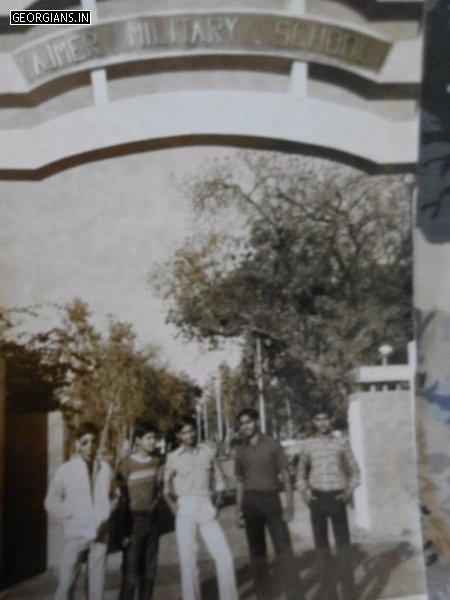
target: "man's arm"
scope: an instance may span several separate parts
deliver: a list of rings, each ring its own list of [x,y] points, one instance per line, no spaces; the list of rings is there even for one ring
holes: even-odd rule
[[[61,520],[70,517],[71,513],[69,508],[67,505],[67,500],[65,488],[63,480],[63,473],[60,467],[51,481],[47,492],[44,504],[45,508],[49,515]]]
[[[120,502],[120,499],[126,497],[127,493],[127,482],[128,476],[125,465],[125,460],[122,460],[113,476],[111,477],[110,494],[111,499],[112,503],[112,510],[115,510],[118,506]]]
[[[132,525],[131,521],[130,504],[128,485],[128,480],[130,473],[128,458],[124,458],[120,463],[111,481],[112,504],[112,511],[117,511],[115,519],[115,529],[118,542],[122,548],[128,548],[130,541],[131,529]]]
[[[242,505],[243,499],[243,469],[238,450],[236,455],[235,462],[236,491],[236,507],[235,522],[237,527],[242,527],[243,523]]]
[[[158,464],[157,477],[157,494],[158,498],[161,498],[163,494],[165,466],[162,458],[159,465]]]
[[[224,472],[221,464],[217,456],[214,456],[212,463],[213,467],[214,477],[214,486],[217,493],[216,500],[216,507],[219,507],[221,504],[223,493],[226,488],[226,480]]]
[[[237,478],[236,481],[236,507],[235,522],[237,527],[243,527],[243,514],[242,510],[243,492],[243,482]]]
[[[278,445],[278,456],[279,468],[286,496],[286,505],[284,511],[283,517],[286,522],[290,522],[294,517],[294,512],[293,491],[289,467],[289,463],[285,453],[281,445]]]
[[[308,504],[312,501],[312,493],[309,485],[308,476],[309,469],[310,465],[309,456],[304,448],[300,453],[298,467],[298,488],[305,503]]]
[[[347,488],[344,493],[342,499],[346,502],[350,499],[355,489],[360,483],[360,470],[352,451],[350,444],[351,443],[346,439],[343,453],[343,457],[348,469],[350,475],[348,481]]]
[[[173,492],[173,487],[172,480],[175,473],[171,459],[169,455],[164,469],[163,480],[163,496],[173,514],[176,516],[178,506]]]

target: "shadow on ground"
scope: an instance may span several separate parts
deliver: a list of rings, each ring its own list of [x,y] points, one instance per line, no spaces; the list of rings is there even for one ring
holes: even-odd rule
[[[401,564],[419,555],[416,549],[408,542],[400,542],[375,554],[370,553],[355,545],[341,556],[318,556],[314,551],[308,550],[296,559],[296,569],[300,575],[302,589],[295,590],[295,596],[300,600],[378,600],[382,598],[393,573]],[[252,600],[255,596],[250,565],[245,564],[237,568],[237,580],[241,600]],[[285,597],[289,592],[282,581],[278,580],[275,567],[272,563],[269,570],[268,577],[270,584],[267,590],[267,600],[277,600]],[[216,600],[218,596],[216,577],[210,577],[202,582],[202,597],[206,600]],[[408,594],[421,593],[421,589],[415,590],[408,589]],[[403,583],[408,588],[408,580]]]

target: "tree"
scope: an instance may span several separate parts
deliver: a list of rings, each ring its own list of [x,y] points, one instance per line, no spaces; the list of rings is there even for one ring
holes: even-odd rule
[[[243,338],[248,354],[252,355],[256,335],[262,340],[266,385],[275,377],[279,384],[267,393],[285,398],[287,394],[300,405],[316,404],[326,399],[341,412],[351,387],[351,370],[362,362],[376,360],[378,347],[383,341],[402,349],[411,336],[411,283],[410,188],[397,176],[374,176],[329,162],[267,153],[244,153],[238,163],[221,163],[194,176],[186,187],[202,221],[202,227],[176,251],[173,260],[154,271],[154,286],[172,304],[167,319],[179,328],[187,339],[205,340],[214,347],[227,337]],[[228,223],[237,213],[240,219],[238,227],[220,227],[222,222]]]
[[[93,421],[101,427],[101,448],[113,454],[113,459],[118,457],[125,440],[130,438],[137,418],[152,418],[164,431],[175,418],[192,410],[192,402],[199,390],[187,377],[174,374],[159,364],[157,347],[148,346],[138,349],[136,345],[136,336],[130,324],[119,321],[110,315],[106,336],[99,332],[91,322],[91,314],[86,304],[78,298],[63,307],[61,325],[31,337],[33,348],[41,354],[46,365],[63,367],[65,375],[58,388],[56,398],[70,430],[74,429],[81,421],[88,420]]]

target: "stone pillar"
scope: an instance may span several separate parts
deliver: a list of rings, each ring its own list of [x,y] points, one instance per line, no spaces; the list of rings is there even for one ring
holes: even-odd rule
[[[48,481],[49,483],[57,469],[64,460],[65,432],[63,417],[60,411],[54,411],[48,414],[48,430],[47,449],[48,465],[47,469]],[[62,535],[62,527],[59,521],[50,516],[48,518],[47,543],[47,566],[50,568],[54,567],[59,563]]]
[[[408,533],[420,531],[420,525],[417,484],[415,426],[413,415],[413,401],[409,391],[395,390],[378,392],[358,392],[351,396],[349,411],[349,425],[350,439],[354,452],[362,471],[362,482],[355,494],[356,521],[358,525],[367,529],[374,533],[378,531],[390,537],[399,538]]]
[[[293,61],[290,74],[289,88],[289,92],[300,98],[305,98],[307,94],[308,66],[307,62],[299,61]],[[291,0],[290,7],[290,11],[298,17],[305,16],[306,12],[306,0]]]
[[[361,483],[355,491],[354,499],[356,511],[355,519],[358,526],[368,530],[371,528],[368,492],[368,481],[367,483],[368,472],[366,463],[365,442],[362,414],[362,402],[358,399],[353,397],[349,407],[348,415],[349,431],[352,449],[354,453],[356,460],[361,470]]]
[[[0,356],[0,567],[4,564],[3,559],[3,552],[4,534],[3,530],[4,516],[4,500],[5,478],[5,413],[6,409],[5,400],[5,379],[6,375],[5,366],[5,359]]]

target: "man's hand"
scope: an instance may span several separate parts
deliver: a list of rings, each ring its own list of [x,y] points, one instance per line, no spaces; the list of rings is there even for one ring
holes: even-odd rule
[[[216,496],[214,504],[217,514],[222,506],[223,497],[223,493],[222,491],[218,491]]]
[[[164,498],[171,511],[175,517],[176,517],[178,510],[178,504],[176,500],[170,495],[164,494]]]
[[[236,511],[235,518],[235,523],[236,527],[240,528],[244,527],[244,520],[242,511],[239,507]]]
[[[311,490],[309,488],[305,488],[307,489],[301,490],[301,495],[304,502],[308,505],[310,504],[313,499],[314,501],[314,497]]]
[[[121,492],[119,488],[116,488],[115,492],[114,492],[110,502],[111,506],[111,510],[112,512],[116,510],[118,508],[121,496]]]
[[[287,523],[291,522],[293,520],[294,516],[294,508],[293,504],[288,503],[284,509],[283,514],[283,520]]]
[[[342,501],[342,502],[346,504],[349,502],[352,495],[353,491],[352,489],[345,489],[347,490],[343,490],[340,494],[336,496],[336,500]]]

